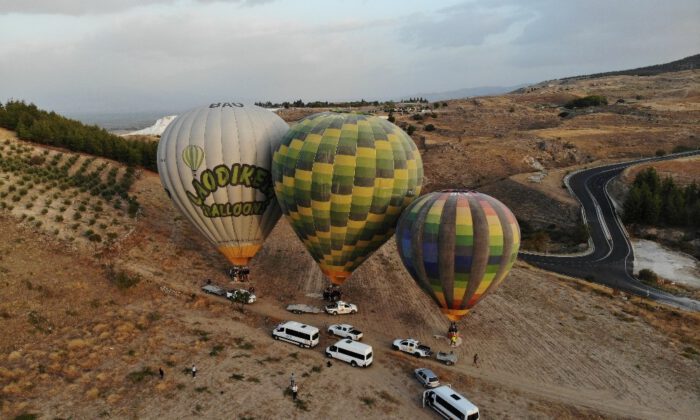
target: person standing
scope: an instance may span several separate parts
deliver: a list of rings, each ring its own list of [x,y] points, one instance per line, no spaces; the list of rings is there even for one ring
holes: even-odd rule
[[[295,401],[297,400],[298,388],[297,384],[295,383],[294,383],[291,388],[292,392],[293,400]]]
[[[197,377],[196,376],[197,370],[195,365],[193,363],[191,371],[192,374],[192,377],[193,379]]]
[[[292,373],[290,379],[290,386],[293,387],[295,386],[295,375],[296,374]]]
[[[164,371],[161,366],[160,368],[159,366],[159,371],[160,379],[163,380],[164,378]]]
[[[477,367],[478,367],[478,364],[479,358],[478,354],[475,353],[473,359],[473,365]]]

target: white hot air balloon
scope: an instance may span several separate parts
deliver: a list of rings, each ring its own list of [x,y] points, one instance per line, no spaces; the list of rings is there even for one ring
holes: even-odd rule
[[[270,172],[271,158],[288,129],[288,125],[277,115],[265,109],[252,105],[229,102],[219,102],[194,109],[180,116],[169,125],[161,137],[157,154],[157,163],[161,181],[166,191],[177,207],[203,235],[209,239],[232,264],[244,266],[255,255],[281,215],[275,196]]]

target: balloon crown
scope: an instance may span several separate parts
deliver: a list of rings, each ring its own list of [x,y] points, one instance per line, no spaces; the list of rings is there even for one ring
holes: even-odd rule
[[[477,191],[470,189],[442,189],[444,190],[440,190],[437,192],[444,193],[469,193],[474,194],[478,193]]]

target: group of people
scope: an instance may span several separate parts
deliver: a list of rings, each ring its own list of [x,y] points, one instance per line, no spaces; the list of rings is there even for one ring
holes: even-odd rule
[[[342,292],[339,286],[335,285],[331,285],[327,287],[326,287],[323,292],[323,299],[327,301],[334,302],[341,300],[342,296]]]
[[[243,282],[248,281],[248,276],[250,272],[249,268],[245,266],[233,266],[228,270],[228,274],[232,281],[239,281]]]
[[[451,322],[450,326],[448,330],[448,337],[450,341],[450,346],[452,347],[456,347],[458,343],[458,338],[459,336],[457,324],[455,322]]]

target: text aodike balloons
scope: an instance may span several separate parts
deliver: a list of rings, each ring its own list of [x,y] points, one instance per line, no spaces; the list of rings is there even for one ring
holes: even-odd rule
[[[399,253],[404,264],[419,286],[435,301],[450,320],[457,321],[461,318],[488,293],[494,291],[505,278],[517,257],[520,241],[520,231],[516,219],[510,210],[498,200],[479,192],[446,190],[427,194],[417,199],[406,208],[397,225],[396,240]]]
[[[270,170],[272,155],[288,129],[288,125],[274,113],[257,106],[223,102],[194,109],[180,116],[169,125],[161,137],[157,154],[158,169],[162,184],[179,210],[235,265],[246,265],[259,249],[281,215],[279,207],[275,199]]]
[[[356,114],[320,113],[305,118],[290,129],[273,158],[272,174],[279,203],[288,220],[324,273],[335,284],[341,284],[367,257],[390,237],[401,212],[420,192],[423,176],[422,159],[412,139],[397,126],[379,117]]]

